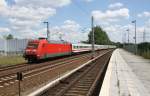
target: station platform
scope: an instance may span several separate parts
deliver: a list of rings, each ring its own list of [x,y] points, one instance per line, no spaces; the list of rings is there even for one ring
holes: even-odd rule
[[[109,63],[105,77],[101,89],[99,96],[150,96],[150,60],[142,58],[143,57],[137,56],[122,49],[116,49],[113,53]]]

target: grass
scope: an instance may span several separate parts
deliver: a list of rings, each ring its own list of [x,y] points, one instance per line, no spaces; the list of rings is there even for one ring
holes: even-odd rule
[[[150,51],[147,51],[143,52],[142,56],[148,59],[150,59]]]
[[[139,50],[138,52],[138,56],[139,55],[147,59],[150,59],[150,50],[145,50],[147,51],[143,50],[145,51],[141,50]]]
[[[25,59],[21,56],[0,56],[0,66],[8,66],[18,64],[26,63]]]

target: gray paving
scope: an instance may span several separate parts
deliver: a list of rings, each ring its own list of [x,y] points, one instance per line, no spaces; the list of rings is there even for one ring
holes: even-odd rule
[[[136,74],[137,78],[141,81],[144,86],[148,91],[150,94],[150,59],[144,59],[143,57],[134,55],[134,54],[128,52],[121,49],[120,51],[119,49],[119,51],[121,55],[125,61],[126,63],[127,61],[127,63],[135,74]]]
[[[114,51],[109,63],[109,65],[104,80],[101,91],[99,96],[150,96],[149,87],[150,86],[149,83],[150,82],[148,74],[150,74],[149,67],[150,67],[149,60],[146,60],[138,56],[134,56],[134,55],[127,52],[121,49],[118,49]],[[142,66],[141,64],[142,61]],[[144,66],[146,67],[143,67]]]

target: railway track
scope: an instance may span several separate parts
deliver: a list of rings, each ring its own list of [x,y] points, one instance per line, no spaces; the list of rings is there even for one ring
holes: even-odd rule
[[[64,61],[69,59],[78,57],[79,55],[85,55],[85,53],[81,54],[74,55],[66,58],[64,57],[58,59],[57,58],[51,61],[42,62],[42,63],[32,63],[32,64],[24,63],[24,64],[10,65],[10,66],[0,67],[0,73],[1,73],[0,76],[1,77],[1,74],[3,74],[3,73],[1,73],[1,72],[8,71],[8,70],[14,70],[14,69],[24,68],[24,69],[22,69],[23,71],[24,69],[28,69],[31,70],[32,66],[34,67],[37,66],[37,67],[42,67],[42,66],[45,66],[47,63],[57,63],[58,62]],[[86,53],[86,54],[90,54],[90,53]],[[24,67],[27,67],[27,68],[24,68]],[[101,50],[102,51],[102,50]],[[29,67],[29,68],[28,67]],[[12,73],[12,72],[11,73]],[[5,74],[4,75],[5,75]]]
[[[59,63],[61,62],[58,63],[45,66],[37,68],[38,69],[35,68],[29,71],[29,70],[20,71],[23,73],[24,78],[26,78],[38,73],[48,70],[52,68],[53,68],[67,64],[73,63],[81,59],[85,58],[89,58],[90,57],[86,54],[87,55],[84,55],[78,58],[70,58],[72,59]],[[6,83],[13,81],[15,81],[17,76],[16,77],[16,73],[13,74],[12,74],[1,76],[0,80],[1,79],[3,81],[0,81],[0,85],[2,86],[6,85]]]
[[[91,53],[89,53],[85,54],[77,55],[66,58],[61,58],[56,60],[50,61],[45,62],[36,64],[35,63],[31,64],[23,64],[17,65],[9,66],[2,68],[0,68],[0,78],[6,76],[13,75],[11,74],[16,74],[18,72],[22,72],[29,71],[39,68],[48,66],[56,63],[68,61],[70,58],[70,60],[76,58],[80,56],[84,56],[89,54]]]
[[[27,78],[37,74],[39,74],[46,71],[56,67],[62,66],[77,62],[82,59],[86,58],[90,58],[89,52],[88,54],[84,54],[76,56],[70,57],[69,59],[67,58],[56,61],[53,61],[48,64],[46,63],[40,65],[40,63],[38,67],[38,65],[24,65],[27,66],[34,66],[34,68],[30,67],[30,69],[28,68],[24,68],[24,69],[20,71],[20,69],[17,71],[17,69],[16,70],[16,71],[12,72],[12,73],[1,76],[0,77],[0,87],[3,87],[8,85],[8,84],[16,81],[17,83],[16,76],[17,78],[16,73],[16,72],[18,72],[19,71],[23,73],[24,78]],[[13,68],[19,68],[18,67],[18,66],[14,67]],[[19,66],[22,67],[24,66]]]
[[[3,71],[4,71],[16,68],[27,66],[26,62],[25,64],[12,65],[3,67],[0,67],[0,72]]]
[[[17,69],[17,68],[21,68],[21,67],[27,67],[27,66],[36,66],[34,64],[37,64],[37,65],[42,63],[32,63],[32,64],[24,63],[24,64],[10,65],[10,66],[0,67],[0,72],[4,71],[11,70],[11,69]],[[60,59],[57,59],[57,61],[55,60],[50,61],[53,63],[54,62],[55,63],[55,62],[58,62],[62,60],[68,59],[67,58],[60,58]],[[68,57],[68,58],[73,58],[74,56]],[[47,62],[43,62],[42,64],[48,63]],[[75,56],[76,57],[76,56]],[[49,62],[49,61],[48,61]]]
[[[101,78],[101,81],[103,77],[102,77],[104,73],[104,71],[106,68],[108,62],[112,52],[113,51],[109,52],[108,52],[104,54],[98,59],[94,62],[90,63],[92,64],[87,65],[73,74],[67,78],[63,80],[60,81],[60,83],[51,88],[40,94],[37,96],[96,96],[96,92],[95,94],[97,83],[98,85]]]
[[[21,84],[22,88],[22,92],[26,92],[27,90],[32,89],[32,88],[40,85],[41,86],[47,82],[47,83],[51,81],[51,79],[58,78],[59,74],[65,74],[66,71],[72,70],[77,67],[83,64],[92,58],[90,54],[81,54],[83,55],[78,55],[67,58],[61,59],[57,61],[46,62],[42,64],[32,65],[30,65],[31,68],[28,68],[24,67],[22,68],[26,68],[20,72],[23,72],[23,80]],[[16,70],[19,68],[17,68],[13,74],[11,74],[0,76],[0,96],[13,96],[17,94],[18,93],[17,89],[18,87],[16,77],[16,72],[20,71],[22,69]],[[104,50],[96,53],[97,57],[100,54],[102,54],[108,51],[109,50]],[[37,66],[35,67],[32,68],[32,66]],[[26,93],[25,96],[27,95]],[[8,91],[5,91],[6,90]]]

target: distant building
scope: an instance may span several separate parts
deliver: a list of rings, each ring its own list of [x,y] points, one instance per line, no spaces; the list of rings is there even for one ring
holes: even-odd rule
[[[27,39],[14,39],[8,40],[0,39],[0,55],[22,55],[24,51],[24,49],[25,49],[27,44],[29,40]]]

